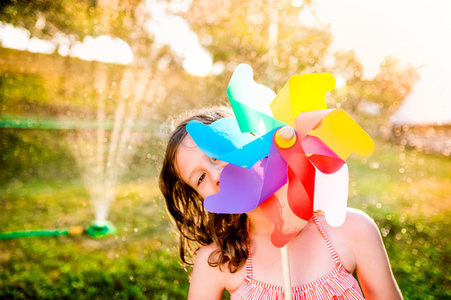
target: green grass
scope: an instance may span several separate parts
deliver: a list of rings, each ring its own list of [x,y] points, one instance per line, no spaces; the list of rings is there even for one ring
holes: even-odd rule
[[[449,267],[451,260],[451,246],[449,242],[451,231],[449,224],[451,219],[451,161],[449,157],[445,157],[425,154],[413,149],[405,149],[401,146],[395,145],[385,142],[378,142],[374,153],[367,158],[354,156],[349,162],[351,175],[350,196],[349,205],[366,211],[376,222],[381,230],[394,273],[405,299],[451,299],[451,274]]]
[[[5,240],[0,240],[0,298],[17,299],[185,299],[188,291],[188,276],[179,262],[177,251],[177,239],[165,210],[155,179],[142,178],[124,183],[116,189],[117,200],[112,204],[109,220],[117,227],[117,234],[96,239],[86,236],[34,237]],[[449,268],[451,261],[450,231],[451,207],[450,183],[451,173],[451,162],[449,158],[429,155],[410,149],[406,149],[384,142],[378,142],[376,151],[368,157],[352,156],[348,161],[351,175],[349,206],[364,210],[377,222],[383,236],[395,276],[406,299],[451,299],[451,275]],[[77,179],[60,181],[27,177],[25,181],[16,177],[0,187],[0,232],[41,229],[64,228],[73,225],[89,226],[94,218],[87,192]]]
[[[188,277],[181,266],[177,256],[175,235],[171,233],[171,226],[164,209],[160,203],[160,197],[154,179],[140,183],[121,186],[117,193],[118,197],[111,215],[111,220],[118,230],[117,234],[97,239],[91,238],[85,235],[72,237],[65,236],[38,238],[34,237],[6,240],[0,240],[0,298],[77,299],[185,299],[188,286]],[[25,185],[18,189],[10,189],[2,200],[1,219],[7,222],[2,222],[1,231],[11,231],[65,227],[72,225],[89,226],[93,218],[86,193],[80,183],[72,182],[67,184],[55,183],[51,186],[35,183]]]

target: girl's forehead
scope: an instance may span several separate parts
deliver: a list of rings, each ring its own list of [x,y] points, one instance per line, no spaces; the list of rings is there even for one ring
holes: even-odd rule
[[[178,147],[175,158],[175,165],[176,169],[183,181],[188,182],[188,178],[190,173],[196,168],[199,162],[203,155],[203,153],[197,146],[192,138],[187,134],[181,142]]]
[[[196,144],[189,134],[187,134],[183,139],[180,144],[179,147],[193,148],[197,148],[197,146]]]

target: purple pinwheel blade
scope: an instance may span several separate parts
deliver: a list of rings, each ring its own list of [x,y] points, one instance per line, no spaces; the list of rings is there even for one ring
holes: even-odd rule
[[[229,213],[236,214],[249,212],[256,208],[259,204],[260,194],[263,181],[263,174],[261,164],[261,162],[259,162],[249,169],[231,164],[226,165],[221,174],[220,181],[220,189],[219,193],[211,195],[204,200],[204,206],[207,211],[215,213]]]

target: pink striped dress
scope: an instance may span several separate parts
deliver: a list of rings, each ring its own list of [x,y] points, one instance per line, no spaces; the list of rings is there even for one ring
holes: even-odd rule
[[[360,300],[364,298],[357,281],[352,275],[346,271],[341,262],[338,255],[323,229],[316,215],[313,215],[313,219],[318,229],[322,235],[336,266],[334,270],[322,277],[307,284],[292,288],[292,296],[293,300],[324,300],[328,299],[339,300]],[[252,270],[252,263],[251,256],[249,256],[246,265],[246,276],[239,288],[230,294],[232,300],[250,300],[254,299],[275,300],[280,300],[285,299],[284,294],[284,288],[261,282],[253,279]]]

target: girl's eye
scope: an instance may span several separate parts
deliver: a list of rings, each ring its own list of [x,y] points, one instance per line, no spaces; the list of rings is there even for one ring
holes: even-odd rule
[[[199,186],[205,178],[206,174],[204,173],[199,177],[197,185]]]

